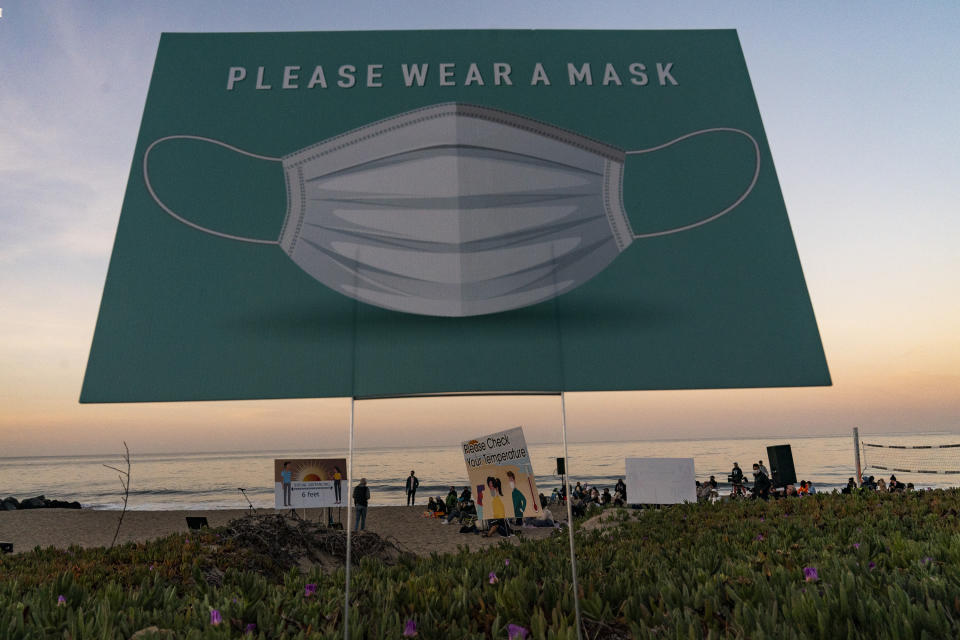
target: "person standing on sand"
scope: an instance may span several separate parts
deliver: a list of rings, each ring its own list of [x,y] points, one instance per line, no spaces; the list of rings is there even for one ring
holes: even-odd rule
[[[290,462],[288,461],[283,463],[283,468],[281,472],[282,489],[283,497],[283,506],[291,506],[291,489],[292,473],[289,468]]]
[[[619,478],[615,486],[615,493],[619,493],[624,501],[626,501],[626,496],[627,492],[625,483],[622,478]]]
[[[758,462],[753,467],[754,483],[753,492],[754,498],[759,498],[768,501],[771,484],[768,477],[762,470]]]
[[[356,514],[355,531],[365,530],[365,519],[370,496],[370,491],[367,485],[366,478],[361,478],[358,486],[353,489],[353,499],[355,504]]]
[[[762,460],[759,460],[757,465],[762,473],[769,478],[770,475]]]
[[[514,510],[514,516],[518,525],[522,524],[523,513],[527,505],[527,500],[521,491],[516,488],[516,478],[514,472],[511,470],[507,470],[507,475],[510,486],[512,490],[512,499]]]
[[[407,498],[407,506],[413,506],[415,503],[415,494],[419,484],[419,480],[415,475],[415,471],[411,470],[410,476],[407,478],[405,487]]]
[[[733,488],[731,492],[731,496],[741,496],[745,495],[744,484],[744,475],[742,470],[737,462],[733,462],[733,468],[729,475]]]

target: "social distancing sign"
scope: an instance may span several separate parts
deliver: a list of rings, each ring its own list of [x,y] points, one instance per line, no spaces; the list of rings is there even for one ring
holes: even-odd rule
[[[346,459],[274,459],[274,489],[276,509],[312,508],[320,507],[347,506],[345,486],[346,476]]]

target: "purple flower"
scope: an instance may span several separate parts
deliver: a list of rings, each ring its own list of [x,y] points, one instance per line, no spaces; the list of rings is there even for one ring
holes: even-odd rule
[[[317,585],[313,583],[309,583],[305,585],[304,592],[305,597],[311,597],[315,593],[317,589]]]
[[[149,570],[152,571],[154,570],[154,566],[152,563],[149,567]]]
[[[853,543],[853,545],[852,545],[854,549],[859,549],[860,547],[860,543],[856,542],[858,543]]]
[[[57,603],[57,607],[62,606],[66,604],[66,599],[62,594],[58,596]]]
[[[764,540],[764,536],[762,534],[758,534],[756,538],[757,541],[762,541]]]
[[[245,634],[251,634],[255,632],[256,630],[256,624],[254,623],[248,623],[245,628]]]
[[[815,582],[819,580],[817,569],[813,567],[804,567],[803,571],[806,582]]]
[[[525,639],[529,633],[528,629],[525,628],[519,625],[509,624],[507,629],[508,631],[508,640],[525,640]]]
[[[876,564],[872,561],[871,560],[868,564],[868,568],[872,570],[873,569],[875,568]]]
[[[760,517],[760,521],[763,522],[765,522],[765,518],[764,517]]]
[[[490,584],[494,584],[498,582],[498,579],[495,573],[491,571],[489,574],[489,582]]]
[[[505,559],[504,562],[505,566],[509,566],[510,562],[510,560],[509,559]]]
[[[412,619],[408,619],[405,626],[404,631],[402,635],[405,637],[414,637],[418,635],[416,628],[416,622]]]
[[[215,609],[210,609],[210,624],[215,626],[222,623],[222,617],[219,611]]]
[[[923,564],[928,564],[933,561],[932,557],[925,557],[923,560]]]

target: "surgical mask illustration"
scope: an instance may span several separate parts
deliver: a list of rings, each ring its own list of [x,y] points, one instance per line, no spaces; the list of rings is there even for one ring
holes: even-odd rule
[[[160,207],[175,219],[199,231],[235,241],[278,245],[298,266],[325,286],[362,302],[397,311],[434,316],[460,317],[494,313],[533,305],[572,290],[598,274],[637,239],[677,233],[711,222],[736,208],[753,190],[759,175],[761,155],[757,140],[744,130],[720,127],[695,131],[651,148],[626,151],[545,123],[495,109],[450,102],[415,110],[362,127],[279,158],[255,154],[217,140],[191,135],[172,135],[155,140],[144,153],[143,168],[147,190]],[[149,177],[149,154],[158,144],[175,139],[203,140],[251,157],[282,163],[288,195],[286,218],[276,240],[247,238],[200,226],[168,208],[155,193]],[[626,156],[655,152],[697,135],[729,131],[749,138],[756,152],[756,167],[746,190],[732,203],[698,222],[654,233],[634,234],[621,199]]]

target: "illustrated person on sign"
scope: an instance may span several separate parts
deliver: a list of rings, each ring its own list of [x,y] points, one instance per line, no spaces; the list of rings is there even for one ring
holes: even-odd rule
[[[523,514],[527,504],[527,500],[521,491],[516,488],[516,478],[513,471],[509,470],[507,473],[508,481],[512,490],[511,494],[514,510],[514,516],[518,525],[522,523]]]
[[[484,489],[484,485],[476,485],[477,492],[476,507],[477,516],[477,520],[481,522],[485,519],[484,516],[484,497],[483,493]]]
[[[341,472],[338,466],[334,466],[333,483],[334,490],[335,494],[335,504],[341,504],[342,492],[341,484],[342,476]]]
[[[499,478],[495,477],[487,477],[487,484],[490,494],[490,502],[492,510],[492,519],[501,519],[505,518],[505,512],[501,498],[502,494],[502,484]]]
[[[414,470],[411,470],[410,476],[407,478],[406,482],[407,506],[411,506],[415,504],[415,494],[419,484],[419,480],[415,475]]]
[[[370,491],[367,485],[366,478],[361,478],[359,485],[353,489],[353,499],[355,504],[356,512],[355,531],[365,530],[365,521],[370,495]]]
[[[292,472],[289,468],[290,462],[284,462],[281,474],[283,498],[283,506],[291,506],[291,490]]]

